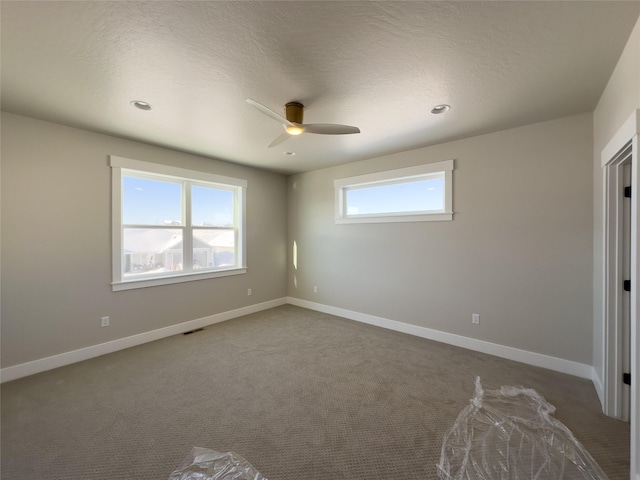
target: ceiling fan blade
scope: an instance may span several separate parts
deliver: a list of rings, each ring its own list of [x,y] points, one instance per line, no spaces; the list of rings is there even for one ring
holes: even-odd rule
[[[279,122],[284,125],[290,126],[291,124],[286,118],[278,114],[272,110],[256,101],[249,98],[245,101],[257,109],[264,114],[273,119]]]
[[[357,127],[344,125],[332,124],[304,124],[303,127],[305,133],[322,134],[330,135],[353,134],[360,133],[360,129]]]
[[[271,148],[280,144],[287,140],[290,136],[287,132],[284,132],[274,140],[267,148]]]

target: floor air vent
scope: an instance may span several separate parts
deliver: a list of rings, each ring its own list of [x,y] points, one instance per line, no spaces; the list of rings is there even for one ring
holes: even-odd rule
[[[205,329],[203,328],[200,328],[185,332],[184,331],[183,335],[188,335],[197,332],[202,331]]]

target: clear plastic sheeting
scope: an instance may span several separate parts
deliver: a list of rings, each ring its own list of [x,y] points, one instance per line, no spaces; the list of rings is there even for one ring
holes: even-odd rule
[[[207,449],[194,446],[190,453],[179,467],[171,475],[168,480],[267,480],[245,459],[241,456],[233,452],[222,453]]]
[[[564,424],[551,416],[556,409],[534,390],[521,387],[502,387],[498,390],[484,391],[477,376],[474,396],[469,405],[462,410],[451,429],[445,436],[438,466],[438,477],[443,480],[539,480],[608,479],[592,457]]]

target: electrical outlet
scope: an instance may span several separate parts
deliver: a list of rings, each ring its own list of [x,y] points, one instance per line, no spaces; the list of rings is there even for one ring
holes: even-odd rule
[[[472,314],[472,324],[479,324],[480,322],[480,315],[478,314]]]
[[[104,327],[108,327],[110,324],[110,317],[108,316],[105,316],[101,317],[101,326]]]
[[[250,296],[252,295],[252,290],[250,287],[247,291],[247,295]]]
[[[313,288],[313,293],[318,293],[318,288],[319,287],[315,286]]]

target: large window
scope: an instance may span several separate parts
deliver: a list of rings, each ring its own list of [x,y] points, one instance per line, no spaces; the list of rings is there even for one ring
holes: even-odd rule
[[[246,272],[244,250],[244,204],[246,181],[238,179],[111,156],[113,215],[113,290],[120,290],[145,287],[242,273]]]
[[[440,162],[334,180],[336,211],[336,223],[412,222],[417,221],[452,220],[452,182],[453,160]]]

